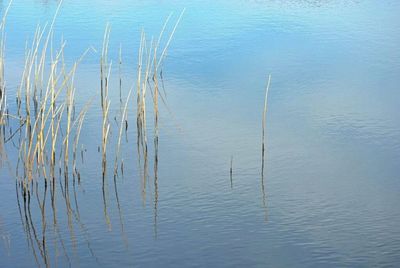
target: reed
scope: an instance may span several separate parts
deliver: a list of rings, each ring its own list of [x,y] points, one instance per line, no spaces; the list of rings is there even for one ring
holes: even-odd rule
[[[46,209],[46,203],[49,183],[50,189],[51,208],[53,212],[53,228],[68,262],[70,258],[65,247],[70,244],[74,247],[76,239],[73,220],[83,229],[79,216],[78,200],[75,187],[75,176],[80,183],[80,173],[77,166],[77,152],[79,147],[81,133],[85,132],[84,126],[86,117],[93,101],[84,104],[75,117],[78,90],[74,79],[78,76],[78,66],[90,50],[86,50],[79,59],[70,65],[65,59],[66,42],[62,39],[58,46],[53,45],[55,21],[61,7],[60,3],[51,22],[43,27],[38,26],[30,43],[26,43],[24,64],[16,94],[16,110],[14,115],[7,110],[6,86],[4,74],[4,50],[5,46],[4,37],[5,16],[0,25],[0,122],[3,136],[0,142],[0,147],[10,140],[18,150],[16,173],[17,177],[16,183],[17,197],[23,226],[38,266],[50,266],[51,262],[48,250],[49,244]],[[160,86],[163,82],[161,67],[167,55],[167,50],[183,14],[183,11],[164,45],[160,45],[170,17],[166,21],[157,40],[153,38],[148,39],[142,30],[140,41],[137,77],[137,116],[138,134],[144,159],[144,193],[146,187],[148,158],[147,145],[147,109],[154,109],[154,221],[155,231],[157,224],[158,194],[158,148],[160,100],[165,104],[165,91],[161,93]],[[112,130],[109,118],[112,110],[109,93],[112,70],[112,62],[108,60],[108,53],[111,28],[107,25],[104,35],[100,61],[100,90],[102,118],[101,125],[102,133],[101,144],[104,212],[107,224],[111,229],[111,221],[108,214],[106,178],[107,152]],[[119,83],[120,121],[115,151],[114,174],[114,184],[122,231],[124,231],[122,212],[119,201],[116,178],[119,165],[122,173],[124,164],[121,153],[123,131],[127,134],[130,103],[134,87],[129,90],[125,100],[122,85],[122,47],[120,46],[118,58]],[[56,185],[60,187],[65,203],[69,229],[72,243],[65,243],[61,237],[56,214]],[[36,195],[41,215],[41,226],[37,226],[37,221],[32,219],[30,198]],[[69,169],[72,161],[74,199],[70,201]],[[5,135],[6,122],[15,119],[17,123],[7,125],[9,136]],[[44,185],[43,196],[39,195],[42,189],[39,185]],[[81,145],[81,157],[83,163],[83,145]],[[20,193],[24,199],[20,204]],[[5,12],[7,14],[11,1]],[[64,171],[64,182],[61,180]],[[75,209],[72,204],[75,200]]]
[[[264,172],[264,167],[265,149],[265,141],[266,123],[266,115],[268,106],[267,105],[268,99],[268,95],[271,79],[271,75],[269,75],[268,78],[268,80],[265,92],[264,106],[262,120],[262,175]]]
[[[67,109],[66,120],[66,131],[64,141],[64,170],[65,174],[68,174],[69,153],[69,143],[71,130],[72,114],[73,107],[74,103],[75,93],[75,89],[72,85],[68,85],[67,88],[67,96],[65,101],[65,105]]]
[[[76,126],[76,130],[74,139],[73,150],[73,165],[72,163],[73,169],[73,174],[78,177],[78,182],[80,182],[80,174],[77,169],[76,163],[77,157],[77,150],[79,143],[81,132],[85,117],[91,105],[92,101],[92,98],[84,107],[78,116],[74,123],[74,126]],[[83,153],[83,151],[81,151],[81,156]],[[83,155],[82,158],[83,160]]]
[[[106,172],[107,158],[106,154],[107,150],[107,146],[110,129],[110,125],[108,117],[111,102],[108,96],[109,84],[109,80],[111,73],[112,62],[108,64],[108,52],[110,32],[111,30],[110,26],[107,24],[104,35],[102,52],[100,62],[100,84],[101,96],[102,118],[102,147],[101,145],[102,151],[102,159],[103,181]]]
[[[160,94],[159,85],[160,76],[162,78],[162,73],[160,70],[167,54],[167,50],[172,40],[178,26],[185,11],[183,10],[173,28],[163,48],[161,48],[161,43],[168,24],[171,17],[171,15],[167,18],[156,41],[155,41],[153,37],[147,42],[146,35],[142,30],[140,41],[138,62],[137,85],[137,116],[138,138],[138,146],[139,144],[139,140],[145,154],[147,151],[146,119],[146,94],[149,89],[153,99],[153,105],[155,120],[155,136],[158,136],[158,102],[158,96],[165,102],[163,96]]]
[[[125,124],[123,123],[126,121],[128,104],[129,102],[130,96],[132,92],[132,89],[131,89],[128,94],[126,98],[124,107],[122,112],[120,124],[119,131],[118,139],[115,154],[114,172],[114,176],[116,176],[118,172],[118,162],[120,151],[121,142],[122,138],[122,134],[124,129]],[[121,162],[121,170],[123,170],[123,167]]]
[[[264,178],[265,160],[265,142],[266,122],[266,117],[268,105],[268,94],[270,86],[271,80],[271,75],[269,75],[267,84],[265,92],[264,107],[263,111],[262,126],[262,153],[261,174],[261,182],[262,200],[262,204],[265,211],[265,221],[268,221],[267,200],[267,196],[266,195]]]
[[[60,176],[64,171],[64,184],[60,183],[61,187],[66,187],[63,191],[66,197],[68,190],[68,177],[71,161],[74,180],[76,175],[80,181],[80,173],[77,167],[77,152],[85,118],[92,101],[83,106],[75,118],[77,88],[75,82],[78,66],[90,49],[86,50],[78,60],[70,66],[65,59],[64,51],[67,43],[62,39],[57,49],[53,44],[55,20],[62,4],[60,3],[51,22],[43,27],[38,26],[33,36],[31,43],[26,43],[25,59],[20,82],[17,88],[16,99],[16,115],[10,115],[6,111],[6,97],[4,71],[4,32],[5,18],[0,25],[0,29],[2,33],[0,43],[0,123],[5,123],[5,117],[20,120],[13,133],[9,127],[9,138],[3,137],[4,142],[10,141],[14,142],[14,137],[19,133],[18,147],[17,175],[20,180],[25,195],[29,196],[35,179],[43,177],[46,184],[48,179],[54,186],[57,175],[56,168],[58,168]],[[167,50],[183,14],[183,11],[169,36],[167,36],[165,46],[161,46],[164,34],[171,16],[168,17],[158,37],[148,39],[143,30],[140,37],[136,86],[137,92],[137,117],[138,149],[144,156],[144,185],[146,185],[148,160],[147,141],[147,105],[151,97],[154,120],[155,172],[158,164],[159,108],[160,99],[165,104],[165,100],[159,86],[163,83],[161,70],[163,62],[167,55]],[[101,132],[101,145],[103,184],[104,193],[105,178],[107,167],[107,151],[112,129],[109,118],[112,110],[109,94],[112,69],[112,61],[109,61],[108,56],[111,27],[107,25],[104,34],[100,62],[100,99],[102,115]],[[114,175],[117,175],[119,166],[123,174],[123,159],[120,159],[122,138],[124,130],[127,136],[129,101],[132,95],[132,87],[124,102],[122,88],[122,46],[120,46],[118,57],[120,112],[121,116],[115,150]],[[80,154],[83,161],[83,148]]]
[[[23,168],[23,175],[22,179],[25,191],[29,192],[29,186],[35,176],[43,176],[46,181],[49,177],[55,179],[56,153],[60,149],[60,156],[63,152],[64,172],[67,176],[70,159],[70,138],[75,131],[75,137],[79,136],[84,116],[87,110],[83,109],[78,119],[74,122],[75,102],[75,88],[74,83],[77,67],[89,51],[89,49],[68,69],[64,59],[64,49],[66,44],[63,40],[56,52],[53,48],[53,30],[56,17],[61,6],[59,6],[49,27],[37,28],[30,46],[26,46],[25,61],[20,84],[17,90],[17,116],[13,117],[18,119],[20,124],[16,131],[6,141],[12,140],[16,132],[20,133],[18,159],[17,170],[20,162]],[[62,147],[58,146],[63,134],[61,129],[64,124],[65,136],[62,140]],[[77,137],[73,147],[75,163],[77,142]],[[66,96],[63,101],[61,96]],[[2,116],[6,114],[2,112]]]
[[[10,1],[6,9],[5,9],[3,17],[0,23],[0,124],[2,127],[3,125],[2,130],[6,130],[5,129],[4,125],[6,124],[5,116],[7,103],[6,102],[6,87],[4,74],[5,62],[5,30],[6,18],[10,7],[12,3],[12,1]]]
[[[144,31],[141,32],[140,44],[138,54],[138,62],[136,88],[137,88],[136,98],[137,108],[137,137],[138,157],[139,165],[143,171],[142,188],[142,193],[143,201],[145,204],[148,173],[147,124],[147,115],[146,102],[149,91],[151,93],[154,117],[154,144],[156,152],[158,152],[159,118],[159,98],[165,103],[163,96],[160,91],[159,81],[162,80],[162,72],[160,72],[168,48],[179,23],[185,11],[183,10],[174,26],[172,31],[168,37],[164,47],[161,47],[161,43],[169,21],[171,17],[171,15],[167,18],[157,39],[152,38],[148,39]],[[155,170],[157,169],[158,153],[155,159]],[[141,166],[141,158],[143,158],[143,166]]]

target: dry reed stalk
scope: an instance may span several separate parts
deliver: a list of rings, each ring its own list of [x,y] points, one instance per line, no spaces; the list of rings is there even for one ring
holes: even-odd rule
[[[48,139],[43,137],[48,137],[50,132],[51,128],[48,129],[47,135],[43,134],[47,126],[47,122],[50,115],[54,114],[54,110],[47,109],[48,101],[50,95],[54,96],[54,102],[65,87],[67,90],[66,108],[71,110],[73,99],[74,93],[71,94],[71,85],[68,83],[73,83],[73,80],[77,65],[78,64],[74,64],[74,66],[68,74],[63,76],[64,79],[61,84],[60,88],[58,88],[56,92],[51,92],[51,86],[47,86],[46,92],[40,104],[40,113],[36,118],[33,125],[33,129],[28,140],[29,146],[28,150],[25,156],[28,169],[27,168],[28,180],[32,180],[32,174],[34,163],[36,157],[38,165],[43,164],[44,154],[45,153],[42,149],[45,145]],[[67,112],[67,138],[71,129],[69,129],[71,116],[70,112]],[[63,68],[63,73],[67,72]],[[36,143],[33,147],[35,140],[36,138]],[[66,149],[68,146],[66,143]],[[65,139],[64,142],[65,145]]]
[[[269,75],[265,93],[264,107],[262,121],[262,173],[264,169],[264,164],[265,146],[265,135],[266,119],[267,107],[268,93],[270,85],[271,79],[271,75]]]
[[[74,139],[73,150],[73,171],[75,175],[78,175],[78,181],[80,181],[80,177],[78,174],[76,166],[77,150],[78,145],[82,127],[83,125],[84,119],[89,108],[92,102],[92,100],[90,100],[81,111],[74,123],[72,127],[76,126],[76,130]]]
[[[105,77],[105,72],[107,71],[108,65],[108,54],[109,38],[111,29],[109,24],[107,24],[106,27],[103,39],[103,45],[101,57],[100,62],[100,79],[101,99],[101,106],[104,111],[106,109],[104,108],[106,98],[107,100],[108,90],[107,77]]]
[[[58,7],[55,15],[42,48],[42,53],[39,57],[39,48],[42,43],[41,41],[46,31],[46,27],[42,30],[38,26],[33,40],[31,49],[26,52],[26,58],[25,65],[22,77],[22,81],[17,96],[21,97],[21,90],[25,85],[25,90],[26,132],[25,137],[28,140],[29,148],[24,162],[28,169],[25,173],[28,174],[28,181],[31,177],[32,169],[32,160],[27,161],[32,150],[33,141],[32,136],[30,96],[32,88],[34,92],[33,102],[34,100],[35,122],[33,131],[37,131],[37,139],[36,137],[37,144],[34,151],[38,159],[38,165],[43,161],[40,158],[42,155],[41,149],[44,147],[43,143],[44,135],[43,130],[45,112],[43,107],[47,101],[47,93],[44,104],[40,109],[41,117],[38,118],[38,105],[37,90],[39,86],[42,93],[45,57],[47,53],[47,48],[50,38],[52,35],[52,31],[56,17],[60,7],[61,3]],[[41,120],[42,124],[38,124]]]
[[[147,53],[146,67],[145,72],[144,81],[142,85],[142,93],[141,98],[142,96],[141,105],[141,112],[142,128],[142,132],[144,141],[144,145],[145,145],[144,149],[147,153],[147,138],[146,131],[147,133],[146,112],[146,95],[151,75],[151,70],[152,56],[151,58],[154,42],[153,38],[152,38],[150,43],[150,47],[148,49],[146,53]]]
[[[175,33],[178,26],[185,12],[185,10],[184,8],[180,15],[175,25],[164,48],[159,59],[159,61],[156,69],[158,70],[162,64],[165,57],[166,57],[166,53],[169,46]],[[160,40],[162,35],[162,34],[160,34]],[[163,31],[161,32],[163,33]]]
[[[124,127],[124,121],[126,120],[128,103],[129,103],[129,99],[132,91],[132,89],[131,89],[128,94],[125,103],[124,108],[122,112],[120,126],[118,139],[116,151],[115,155],[116,155],[115,159],[114,168],[114,176],[118,175],[117,174],[118,166],[118,159],[120,151],[121,140]]]
[[[100,82],[101,96],[102,118],[103,116],[102,125],[102,159],[103,181],[106,171],[106,157],[108,138],[110,130],[110,125],[108,117],[109,113],[110,105],[111,102],[108,97],[109,84],[109,80],[111,72],[112,63],[108,64],[108,51],[110,31],[111,31],[110,26],[107,24],[104,35],[102,53],[100,61]],[[105,75],[104,71],[107,71],[106,75]]]
[[[12,3],[12,0],[11,0],[8,5],[4,12],[4,14],[0,24],[0,125],[4,126],[6,122],[4,116],[7,104],[6,103],[6,89],[4,72],[5,62],[5,28],[6,18],[10,7]]]
[[[144,41],[144,33],[142,30],[141,35],[139,48],[138,57],[138,64],[137,83],[137,120],[138,136],[139,139],[139,129],[141,129],[140,123],[141,105],[141,86],[142,80],[141,82],[142,70],[143,59]]]
[[[158,159],[158,140],[159,106],[159,97],[165,103],[164,99],[160,93],[159,86],[159,75],[161,76],[159,69],[162,65],[162,63],[166,56],[166,52],[171,42],[172,38],[183,15],[184,10],[180,15],[178,20],[174,26],[172,31],[168,38],[165,46],[160,50],[161,54],[158,53],[162,39],[171,15],[167,18],[156,42],[152,37],[148,43],[145,34],[142,30],[140,41],[138,60],[137,87],[137,141],[139,160],[139,166],[143,155],[143,169],[142,192],[143,203],[146,199],[146,191],[148,168],[147,133],[146,108],[146,96],[149,90],[151,94],[154,114],[154,143],[156,154],[154,167],[157,171]],[[158,185],[156,181],[154,185]],[[157,180],[156,175],[155,176],[155,180]]]
[[[21,92],[24,88],[25,124],[25,138],[20,147],[20,154],[24,167],[24,178],[28,184],[33,178],[35,167],[37,174],[42,174],[47,179],[48,175],[46,168],[46,157],[48,153],[46,149],[46,145],[51,136],[50,163],[50,174],[54,180],[54,171],[57,139],[62,119],[64,108],[67,108],[66,122],[66,136],[63,141],[64,147],[64,170],[67,170],[69,159],[69,140],[72,130],[72,125],[75,93],[74,80],[77,67],[89,50],[85,51],[81,57],[68,72],[64,60],[64,52],[65,42],[62,42],[60,50],[54,55],[53,52],[52,41],[50,50],[51,58],[49,76],[44,76],[48,46],[53,34],[52,25],[45,39],[43,39],[45,32],[39,28],[36,32],[31,49],[26,52],[26,56],[25,65],[22,77],[22,82],[18,90],[17,99],[19,112],[22,103]],[[39,90],[40,94],[33,95],[35,116],[32,118],[31,113],[32,109],[30,104],[32,88]],[[65,89],[67,97],[64,104],[59,107],[55,107],[60,95]],[[42,54],[37,53],[42,45],[42,40],[45,40],[41,52]]]
[[[39,117],[37,120],[40,120],[40,126],[38,129],[38,140],[39,144],[38,155],[38,165],[41,165],[45,178],[48,178],[45,169],[45,160],[44,162],[45,154],[45,147],[50,133],[53,141],[54,139],[54,120],[59,111],[55,112],[55,89],[57,80],[56,75],[56,70],[60,57],[64,51],[65,41],[61,46],[61,50],[57,53],[54,59],[52,54],[51,57],[52,58],[50,72],[48,79],[44,98],[41,97],[41,102]],[[50,128],[48,128],[46,137],[44,140],[44,133],[47,126],[47,122],[49,116],[51,119]],[[47,105],[49,98],[50,99],[49,108]],[[52,53],[52,46],[51,48],[51,55]],[[46,51],[42,52],[46,54]]]
[[[102,183],[103,205],[103,209],[105,220],[110,231],[112,227],[110,219],[108,214],[107,203],[108,196],[107,187],[106,177],[107,165],[107,155],[106,157],[108,138],[110,130],[110,124],[108,119],[110,106],[111,101],[108,98],[108,94],[109,80],[111,72],[112,63],[108,64],[108,47],[109,43],[110,29],[109,25],[107,25],[105,30],[103,42],[103,46],[101,58],[100,63],[100,76],[101,82],[100,86],[101,90],[101,96],[102,118],[103,116],[102,125]],[[106,75],[103,74],[107,71]]]
[[[158,143],[158,117],[159,115],[158,104],[159,86],[157,72],[156,64],[157,60],[156,56],[157,52],[157,48],[155,48],[154,55],[154,72],[153,76],[154,88],[153,101],[154,99],[154,136],[155,142],[157,138],[157,145]]]
[[[71,85],[69,85],[67,89],[67,93],[66,102],[67,113],[66,120],[67,120],[66,124],[66,131],[64,141],[64,170],[67,175],[68,173],[69,153],[69,139],[71,131],[72,113],[73,106],[74,102],[75,92],[75,88]]]
[[[138,94],[141,98],[141,105],[137,105],[139,110],[141,111],[137,113],[142,117],[142,124],[145,124],[145,107],[144,100],[147,87],[146,86],[149,82],[149,78],[151,77],[153,81],[154,85],[153,101],[154,107],[156,126],[158,126],[158,97],[160,96],[164,103],[164,100],[159,90],[159,74],[159,70],[166,56],[167,50],[170,44],[178,26],[185,11],[185,8],[181,13],[170,34],[164,47],[159,57],[158,52],[161,42],[167,26],[172,14],[169,15],[164,24],[158,38],[156,43],[153,43],[153,38],[150,43],[150,47],[147,52],[148,59],[146,63],[146,66],[144,74],[145,78],[141,90],[140,96],[138,90]],[[143,47],[146,47],[146,40],[144,34],[142,34],[141,43],[142,50],[139,51],[140,55],[140,59],[142,59],[141,55],[144,53]],[[158,129],[156,129],[156,133],[158,133]],[[151,75],[151,71],[153,72]]]
[[[267,205],[266,195],[265,188],[264,178],[265,160],[265,144],[266,120],[266,116],[268,105],[268,94],[271,81],[271,75],[269,75],[265,93],[264,108],[263,112],[262,127],[262,156],[261,177],[261,181],[262,201],[263,207],[265,211],[265,218],[266,222],[268,220]]]

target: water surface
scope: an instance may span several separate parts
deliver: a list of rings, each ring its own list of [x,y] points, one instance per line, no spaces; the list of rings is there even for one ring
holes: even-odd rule
[[[95,104],[88,112],[82,132],[81,143],[86,150],[84,163],[79,162],[81,185],[70,185],[69,198],[64,198],[58,184],[55,210],[51,207],[50,194],[44,196],[44,180],[38,180],[38,194],[33,194],[28,210],[16,185],[14,176],[18,149],[6,143],[6,158],[0,171],[0,267],[64,266],[213,267],[249,267],[394,266],[400,262],[400,179],[400,123],[398,119],[400,99],[399,89],[400,81],[400,3],[396,1],[295,1],[117,1],[99,0],[86,2],[65,0],[56,21],[54,41],[67,40],[65,59],[71,65],[89,46],[94,48],[80,65],[76,76],[77,106],[81,107],[95,95]],[[127,141],[123,142],[124,175],[114,180],[112,174],[114,151],[118,129],[112,118],[119,113],[118,52],[122,48],[123,95],[126,96],[136,76],[137,53],[142,29],[149,35],[157,36],[170,13],[169,32],[185,7],[185,12],[171,43],[163,69],[167,105],[161,104],[158,152],[153,145],[152,111],[149,107],[148,146],[148,175],[143,186],[143,159],[138,154],[135,129],[136,103],[132,101],[128,114],[130,125]],[[15,1],[9,12],[6,29],[6,75],[9,111],[15,111],[15,93],[21,80],[26,42],[31,42],[37,25],[51,21],[57,7],[58,1]],[[108,22],[111,27],[110,58],[114,63],[110,93],[112,104],[109,172],[104,188],[101,171],[101,155],[97,149],[101,142],[101,110],[99,106],[99,60],[104,30]],[[261,176],[261,127],[265,86],[268,74],[272,75],[267,118],[265,170]],[[45,213],[38,207],[47,199]],[[232,157],[232,178],[229,172]],[[8,5],[3,0],[2,11]]]

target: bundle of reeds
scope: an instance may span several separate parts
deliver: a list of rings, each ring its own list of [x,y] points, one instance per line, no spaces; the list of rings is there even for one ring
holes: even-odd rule
[[[74,79],[78,65],[89,50],[85,51],[80,59],[75,62],[69,70],[64,59],[64,50],[66,42],[62,41],[58,51],[53,50],[53,28],[58,11],[60,7],[58,7],[55,17],[49,27],[37,28],[31,46],[26,48],[24,67],[20,84],[17,91],[17,112],[20,126],[18,130],[20,135],[19,144],[19,158],[18,163],[22,163],[23,169],[23,179],[26,190],[35,176],[42,176],[46,179],[55,177],[56,151],[64,154],[64,174],[68,175],[70,147],[70,136],[75,133],[75,142],[73,148],[76,152],[77,143],[84,116],[88,109],[84,108],[77,119],[73,117],[75,106],[75,92]],[[60,131],[61,125],[65,126],[65,135],[62,140],[62,146],[59,146],[61,141],[60,136],[64,134]],[[66,96],[63,101],[61,96]],[[74,162],[76,157],[74,152]]]
[[[31,44],[26,46],[24,66],[16,95],[17,110],[15,117],[6,113],[6,91],[4,73],[4,34],[5,16],[0,25],[1,36],[0,43],[0,124],[4,124],[6,116],[17,119],[19,124],[16,129],[6,140],[5,134],[2,141],[12,140],[19,133],[17,148],[19,148],[17,170],[17,174],[27,192],[34,178],[43,177],[46,181],[50,178],[54,182],[57,164],[60,173],[64,170],[65,186],[68,182],[69,167],[72,161],[72,175],[80,177],[76,162],[80,136],[85,116],[89,109],[90,103],[84,105],[80,112],[75,117],[76,95],[75,78],[79,64],[90,49],[86,50],[81,57],[69,67],[63,55],[66,43],[63,39],[56,50],[53,45],[54,27],[57,15],[61,7],[60,3],[50,24],[36,28]],[[147,169],[147,137],[146,104],[151,95],[154,117],[154,143],[156,151],[158,150],[159,120],[159,102],[160,98],[165,104],[165,97],[160,91],[160,79],[162,82],[162,64],[171,41],[184,12],[182,12],[162,48],[161,43],[171,16],[168,17],[157,39],[153,38],[147,39],[146,34],[143,30],[140,37],[136,86],[137,92],[137,114],[138,151],[145,159],[144,169]],[[112,73],[112,61],[109,61],[108,56],[111,27],[107,24],[104,35],[100,61],[100,99],[102,115],[102,133],[101,146],[103,182],[107,168],[107,152],[111,129],[109,118],[111,109],[111,100],[109,96],[110,84],[110,77]],[[123,171],[123,161],[120,157],[120,153],[123,131],[127,132],[128,122],[128,107],[132,88],[123,101],[121,66],[122,66],[122,47],[119,51],[119,82],[120,122],[115,152],[114,175],[117,175],[118,167]],[[6,16],[9,7],[5,11]]]

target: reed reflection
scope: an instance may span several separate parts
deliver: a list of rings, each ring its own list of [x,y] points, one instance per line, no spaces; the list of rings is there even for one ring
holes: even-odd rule
[[[71,256],[77,256],[77,238],[78,236],[86,242],[87,248],[94,260],[98,263],[98,259],[91,246],[89,234],[81,220],[78,212],[79,208],[77,199],[75,205],[76,211],[71,206],[70,196],[68,187],[56,187],[56,184],[51,181],[49,186],[47,183],[41,184],[38,181],[33,183],[32,192],[26,192],[22,182],[16,180],[16,190],[17,202],[22,226],[26,235],[26,240],[37,265],[49,267],[58,262],[59,252],[63,253],[64,260],[71,266],[72,262]],[[62,198],[66,208],[67,220],[67,227],[69,235],[69,239],[66,243],[62,229],[59,225],[59,217],[57,211],[59,207],[56,197],[59,193]],[[51,252],[49,252],[49,240],[55,243],[51,246]],[[32,193],[36,198],[37,203],[32,203]],[[52,228],[52,233],[48,227],[49,223]],[[64,215],[60,215],[60,219],[65,219]],[[50,209],[52,216],[47,216]],[[49,254],[54,254],[53,258]],[[56,179],[61,182],[60,178]],[[38,211],[39,215],[35,215]],[[71,245],[69,249],[67,245]],[[74,258],[75,262],[78,259]]]
[[[0,239],[3,243],[4,248],[8,255],[10,255],[11,243],[11,238],[9,233],[8,233],[3,225],[3,219],[1,215],[0,218]]]
[[[159,196],[158,189],[158,159],[159,161],[158,154],[158,112],[155,117],[155,122],[156,126],[155,126],[154,147],[154,234],[157,239],[157,231],[158,211],[158,200]]]
[[[232,190],[233,188],[233,156],[231,156],[230,165],[230,184]]]

